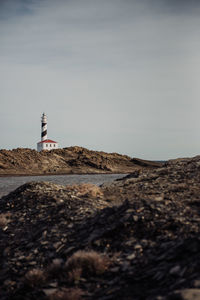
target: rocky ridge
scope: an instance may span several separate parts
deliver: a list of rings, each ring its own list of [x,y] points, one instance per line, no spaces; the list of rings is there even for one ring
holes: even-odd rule
[[[1,215],[0,222],[0,250],[1,254],[0,287],[1,299],[46,299],[50,300],[65,299],[99,299],[103,300],[116,299],[126,299],[171,300],[176,299],[193,300],[200,299],[200,215],[199,211],[200,203],[200,156],[189,159],[180,159],[167,162],[162,168],[151,170],[147,169],[137,170],[125,178],[99,187],[88,185],[61,186],[49,183],[27,183],[1,199],[0,204]]]
[[[121,155],[116,153],[109,153],[94,151],[81,147],[76,146],[62,149],[54,149],[56,150],[38,152],[34,150],[23,148],[19,148],[11,150],[0,150],[0,175],[27,175],[62,174],[78,174],[101,173],[129,173],[136,169],[157,167],[162,164],[154,162],[131,158],[125,155]]]

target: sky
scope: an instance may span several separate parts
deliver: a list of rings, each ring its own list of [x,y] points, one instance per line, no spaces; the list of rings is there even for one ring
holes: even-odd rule
[[[36,149],[36,144],[40,141],[41,129],[41,116],[44,111],[48,118],[48,137],[58,142],[60,147],[67,147],[76,145],[99,151],[116,152],[134,157],[156,160],[163,160],[180,157],[190,157],[200,154],[200,17],[200,4],[198,0],[58,0],[0,0],[0,149],[10,149],[21,147]]]

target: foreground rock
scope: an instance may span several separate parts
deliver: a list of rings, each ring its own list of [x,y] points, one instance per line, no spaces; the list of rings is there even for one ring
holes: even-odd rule
[[[49,174],[67,174],[74,173],[78,174],[99,173],[129,173],[136,169],[147,168],[152,168],[161,166],[162,164],[154,162],[137,159],[133,159],[125,155],[121,155],[116,153],[109,153],[93,151],[77,146],[55,150],[38,152],[35,150],[20,148],[12,150],[0,150],[0,175],[26,175]]]
[[[102,299],[150,299],[154,300],[183,299],[191,300],[200,299],[200,184],[200,156],[194,158],[168,162],[163,168],[152,170],[142,170],[135,172],[127,178],[110,184],[105,184],[100,188],[90,185],[67,187],[60,186],[48,183],[31,183],[24,185],[1,199],[0,204],[1,215],[0,222],[0,249],[1,253],[0,288],[1,299]]]

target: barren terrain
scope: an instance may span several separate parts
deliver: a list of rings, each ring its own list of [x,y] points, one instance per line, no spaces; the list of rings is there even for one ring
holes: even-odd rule
[[[0,175],[31,175],[64,174],[76,174],[111,173],[129,173],[136,169],[157,167],[162,164],[154,162],[137,159],[115,153],[109,153],[94,151],[81,147],[76,146],[62,149],[57,149],[55,150],[38,152],[35,150],[23,148],[19,148],[11,150],[0,150]]]
[[[98,187],[90,184],[69,186],[61,186],[46,182],[27,183],[0,200],[0,208],[1,212],[0,221],[0,294],[2,300],[45,299],[51,300],[98,299],[104,300],[115,299],[144,299],[161,300],[176,299],[193,300],[200,299],[200,194],[200,156],[189,159],[180,159],[167,162],[162,168],[137,170],[124,179]]]

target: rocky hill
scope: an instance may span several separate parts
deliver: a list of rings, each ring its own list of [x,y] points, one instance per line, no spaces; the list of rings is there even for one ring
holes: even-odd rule
[[[20,187],[0,200],[0,290],[1,300],[39,300],[78,300],[82,299],[109,300],[144,300],[196,300],[200,299],[200,183],[200,156],[189,159],[181,159],[167,162],[162,168],[152,169],[142,169],[121,180],[98,187],[90,184],[67,186],[61,186],[46,182],[28,183]]]
[[[161,166],[161,164],[148,161],[144,161],[139,159],[133,159],[125,155],[121,155],[116,153],[108,153],[89,150],[81,147],[76,146],[62,149],[38,152],[35,150],[20,148],[9,150],[0,150],[0,175],[28,175],[51,174],[70,174],[74,173],[78,174],[99,173],[129,173],[136,169],[145,167],[149,168]]]

